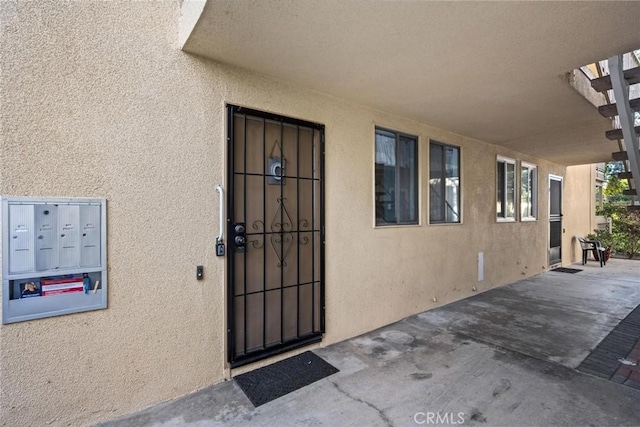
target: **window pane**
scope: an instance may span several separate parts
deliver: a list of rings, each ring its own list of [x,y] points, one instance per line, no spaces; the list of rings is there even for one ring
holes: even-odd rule
[[[452,147],[445,147],[446,161],[446,170],[445,193],[445,210],[446,222],[459,222],[459,185],[460,181],[459,166],[459,149]]]
[[[561,192],[562,182],[555,179],[550,179],[550,215],[554,215],[557,216],[561,214]]]
[[[460,152],[459,148],[431,142],[430,145],[430,190],[429,194],[430,200],[430,223],[455,223],[460,222]]]
[[[530,216],[533,218],[537,218],[537,189],[538,191],[537,182],[538,178],[537,177],[537,168],[534,167],[530,173],[530,185],[531,203]]]
[[[507,175],[507,206],[506,213],[508,218],[514,218],[515,216],[515,165],[510,163],[506,163]]]
[[[521,217],[525,218],[530,216],[530,202],[531,194],[530,196],[529,176],[530,172],[528,168],[522,167],[521,172]]]
[[[399,151],[397,172],[399,176],[399,198],[398,196],[400,222],[417,222],[417,177],[416,162],[417,158],[416,153],[417,148],[415,139],[403,136],[399,137]]]
[[[497,217],[504,218],[505,216],[504,202],[505,198],[505,163],[498,160],[497,165],[497,196],[496,194],[497,205],[496,207]]]
[[[534,217],[533,196],[533,181],[534,173],[535,169],[528,168],[523,166],[521,172],[521,212],[522,218],[529,218]]]
[[[396,223],[396,151],[395,134],[379,130],[376,130],[376,139],[375,143],[376,149],[375,171],[376,213],[376,224],[383,224]]]
[[[443,146],[431,143],[430,146],[430,173],[429,186],[430,190],[429,194],[430,206],[430,222],[435,223],[444,221],[444,197],[443,193],[444,189],[443,180]]]
[[[601,208],[602,210],[603,204],[603,187],[600,185],[596,185],[595,192],[595,198],[596,216]]]

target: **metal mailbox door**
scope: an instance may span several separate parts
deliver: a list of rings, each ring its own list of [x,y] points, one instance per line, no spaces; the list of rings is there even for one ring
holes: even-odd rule
[[[59,268],[72,268],[79,267],[80,261],[80,245],[79,236],[80,238],[79,228],[80,218],[78,205],[67,205],[62,204],[58,205],[59,259]]]
[[[80,266],[87,267],[99,266],[101,261],[101,207],[98,205],[84,205],[80,207],[80,218],[81,234],[80,239],[81,243]]]
[[[36,238],[35,243],[36,255],[36,270],[40,271],[58,268],[59,263],[58,240],[58,230],[57,205],[40,204],[34,205],[35,215],[35,228]]]
[[[33,205],[13,204],[9,204],[9,246],[10,256],[9,273],[20,273],[33,271],[34,267],[34,237],[33,233],[34,219],[34,210]]]

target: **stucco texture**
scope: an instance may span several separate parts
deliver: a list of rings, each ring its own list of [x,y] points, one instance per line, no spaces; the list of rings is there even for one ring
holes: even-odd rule
[[[565,231],[562,242],[563,248],[563,252],[562,256],[563,264],[567,264],[581,260],[582,251],[576,237],[579,236],[584,237],[598,227],[595,222],[595,170],[594,165],[579,165],[567,167],[564,182],[564,225]]]
[[[215,257],[214,242],[218,227],[216,184],[225,182],[225,102],[326,124],[326,344],[336,342],[424,310],[471,295],[474,285],[479,292],[547,269],[548,199],[544,183],[549,173],[564,175],[563,167],[266,77],[186,54],[178,48],[179,2],[0,2],[2,41],[0,195],[62,197],[105,197],[108,202],[108,309],[0,326],[0,425],[82,425],[108,419],[175,397],[223,380],[228,373],[225,358],[225,293],[224,259]],[[378,125],[419,136],[420,226],[374,228],[374,127]],[[461,146],[463,225],[428,226],[428,138]],[[495,221],[495,160],[498,153],[539,165],[539,221],[503,224]],[[484,251],[484,282],[477,281],[477,254]],[[205,266],[205,280],[196,281],[195,265]]]

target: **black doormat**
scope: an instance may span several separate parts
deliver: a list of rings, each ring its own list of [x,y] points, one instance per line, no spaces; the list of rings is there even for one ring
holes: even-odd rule
[[[301,354],[235,377],[235,380],[255,407],[262,405],[340,371],[310,351]]]
[[[553,269],[550,271],[558,272],[574,274],[580,272],[584,270],[579,269],[567,268],[563,267],[559,267],[554,269]]]

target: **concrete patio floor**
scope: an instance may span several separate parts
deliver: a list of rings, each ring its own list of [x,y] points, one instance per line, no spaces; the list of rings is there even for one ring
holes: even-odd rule
[[[105,424],[109,426],[154,426],[329,425],[406,426],[444,424],[523,426],[527,425],[640,425],[640,391],[574,370],[592,349],[640,302],[640,261],[613,259],[602,269],[593,262],[585,266],[572,266],[584,270],[576,274],[549,272],[411,317],[358,337],[313,351],[338,368],[340,372],[257,408],[253,406],[232,380]]]

